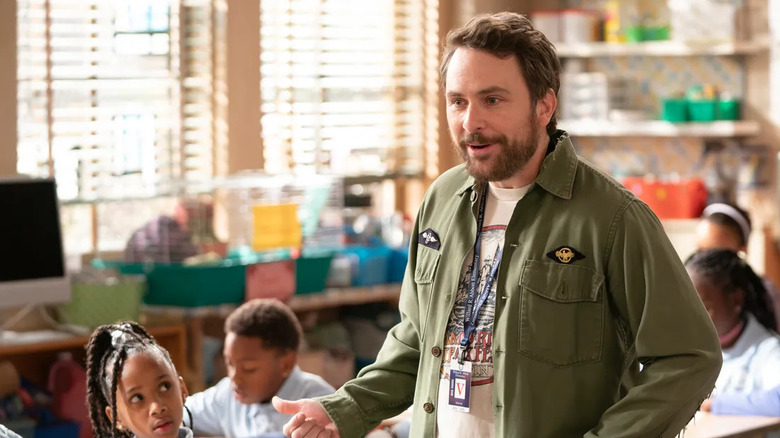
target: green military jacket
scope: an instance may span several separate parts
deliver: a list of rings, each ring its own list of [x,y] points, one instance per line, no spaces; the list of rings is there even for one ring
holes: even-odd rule
[[[496,437],[541,438],[596,437],[673,437],[686,425],[712,389],[722,362],[717,334],[679,258],[653,212],[617,182],[578,158],[566,132],[559,132],[542,165],[533,187],[517,205],[505,233],[504,253],[498,269],[492,351],[494,374],[493,406]],[[470,254],[475,241],[478,188],[461,164],[443,174],[432,184],[419,210],[400,299],[401,322],[390,331],[375,362],[334,394],[319,399],[344,438],[362,436],[383,419],[396,415],[414,403],[411,437],[434,437],[437,411],[450,408],[437,405],[444,336],[465,258]],[[439,250],[418,243],[417,234],[430,228],[440,236]],[[565,263],[546,255],[564,246],[585,256]]]

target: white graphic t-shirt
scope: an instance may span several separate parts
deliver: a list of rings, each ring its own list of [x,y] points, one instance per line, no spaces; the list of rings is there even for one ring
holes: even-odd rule
[[[444,354],[438,398],[437,421],[437,433],[439,437],[494,437],[493,402],[493,371],[492,344],[496,282],[494,281],[487,299],[479,312],[477,326],[473,333],[467,358],[472,364],[471,400],[469,412],[459,412],[449,407],[449,374],[450,362],[459,352],[464,327],[463,322],[473,255],[473,250],[466,258],[462,269],[456,298],[448,323],[444,341]],[[503,246],[506,227],[512,215],[516,204],[530,189],[531,185],[515,189],[499,189],[490,184],[488,192],[484,221],[481,233],[481,250],[479,279],[477,291],[481,292],[491,268],[497,247]]]

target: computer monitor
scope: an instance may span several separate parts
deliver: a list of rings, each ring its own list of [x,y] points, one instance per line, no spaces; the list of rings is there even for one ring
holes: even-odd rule
[[[27,305],[66,302],[71,298],[70,282],[66,271],[56,186],[53,179],[16,179],[0,179],[0,249],[3,253],[0,263],[0,307],[18,307]]]

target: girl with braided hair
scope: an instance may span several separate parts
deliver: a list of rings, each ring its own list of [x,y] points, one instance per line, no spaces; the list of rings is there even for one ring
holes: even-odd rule
[[[702,213],[702,218],[696,230],[696,249],[726,248],[736,252],[743,258],[747,257],[748,243],[752,230],[752,226],[749,214],[744,210],[735,205],[724,203],[714,203],[707,206]],[[771,299],[775,314],[780,317],[780,289],[769,279],[763,276],[762,281]],[[774,329],[780,332],[780,318],[778,318],[778,326]]]
[[[780,336],[775,331],[776,319],[768,293],[761,279],[736,252],[726,249],[697,250],[684,264],[712,320],[720,339],[723,357],[723,365],[715,386],[716,394],[745,393],[770,389],[780,384]]]
[[[118,324],[102,325],[94,331],[86,347],[87,361],[87,398],[92,426],[97,438],[193,438],[190,429],[182,427],[183,404],[187,394],[186,385],[177,372],[169,355],[142,326],[132,321]]]

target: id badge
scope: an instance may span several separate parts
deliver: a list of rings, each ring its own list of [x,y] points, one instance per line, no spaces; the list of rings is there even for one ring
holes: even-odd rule
[[[470,405],[472,366],[472,362],[466,361],[461,365],[455,357],[453,359],[450,365],[449,378],[449,405],[452,410],[463,412],[469,412]]]

